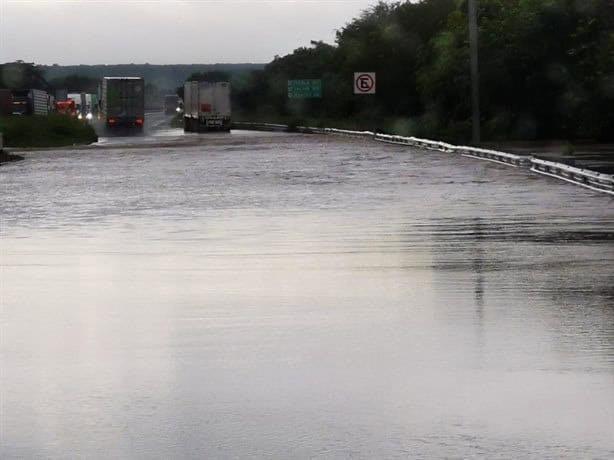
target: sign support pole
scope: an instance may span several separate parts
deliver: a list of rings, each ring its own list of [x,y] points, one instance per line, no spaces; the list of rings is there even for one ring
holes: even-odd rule
[[[471,63],[471,81],[472,103],[472,139],[474,144],[479,144],[481,139],[480,118],[480,100],[479,77],[478,41],[478,10],[477,6],[478,0],[468,0],[469,32],[470,51]]]

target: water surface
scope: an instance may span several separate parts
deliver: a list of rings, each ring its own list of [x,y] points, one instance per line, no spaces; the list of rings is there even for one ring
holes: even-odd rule
[[[231,458],[250,456],[348,458],[434,457],[545,458],[606,458],[614,456],[614,222],[613,198],[520,170],[446,154],[333,137],[239,133],[201,137],[179,148],[157,147],[150,137],[121,148],[123,139],[108,140],[101,149],[39,152],[1,169],[1,310],[0,457]],[[167,130],[159,136],[170,139],[177,134]]]

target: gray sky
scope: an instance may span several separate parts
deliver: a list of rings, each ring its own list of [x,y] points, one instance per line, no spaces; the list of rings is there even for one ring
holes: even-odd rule
[[[335,30],[341,27],[367,7],[374,4],[375,0],[91,0],[0,0],[0,63],[17,59],[44,64],[150,63],[155,64],[237,62],[269,62],[275,54],[284,55],[299,46],[308,45],[311,39],[333,42]]]

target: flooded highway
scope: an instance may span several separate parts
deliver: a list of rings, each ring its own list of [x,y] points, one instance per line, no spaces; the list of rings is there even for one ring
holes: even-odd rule
[[[401,458],[613,458],[614,449],[614,203],[612,197],[513,168],[447,154],[345,138],[236,131],[231,134],[187,135],[161,125],[143,138],[103,138],[97,147],[28,153],[25,161],[1,166],[1,254],[0,458],[239,458],[244,457]]]

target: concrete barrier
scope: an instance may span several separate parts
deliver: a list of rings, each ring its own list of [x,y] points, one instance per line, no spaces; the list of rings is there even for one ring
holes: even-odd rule
[[[531,158],[531,171],[544,175],[559,179],[597,191],[603,192],[614,195],[614,176],[593,171],[574,167],[561,163],[538,159],[539,158]]]

